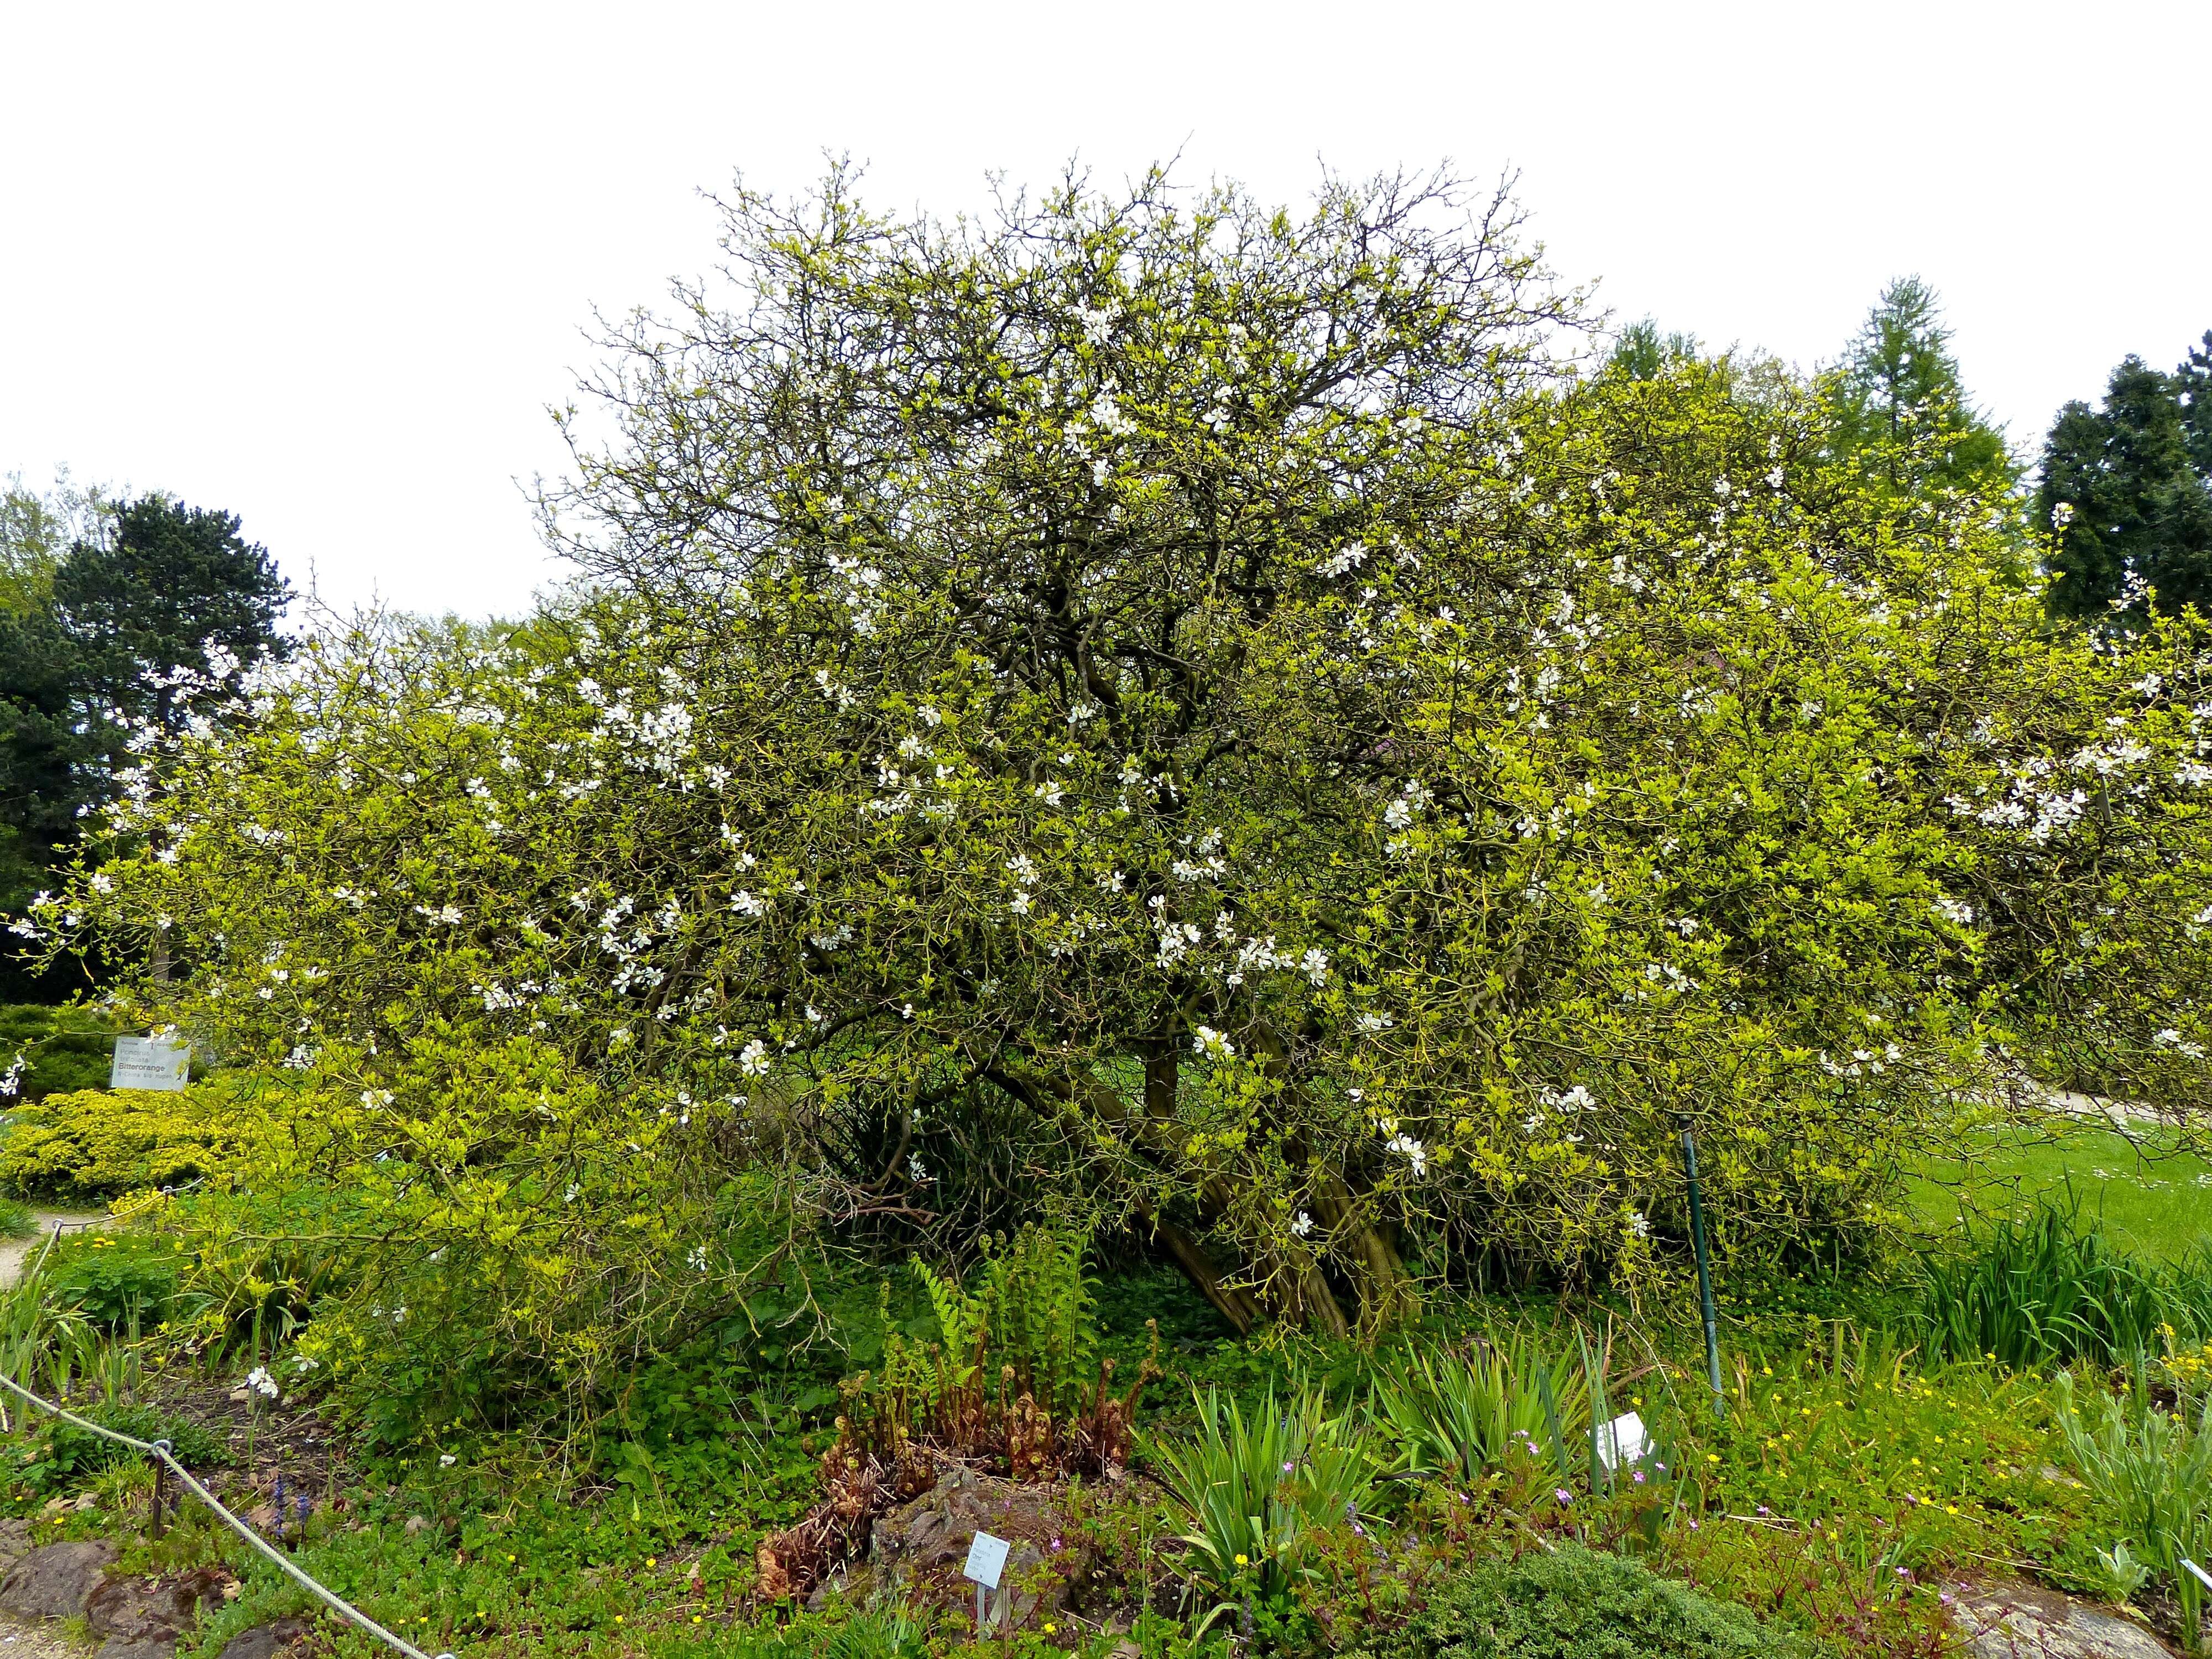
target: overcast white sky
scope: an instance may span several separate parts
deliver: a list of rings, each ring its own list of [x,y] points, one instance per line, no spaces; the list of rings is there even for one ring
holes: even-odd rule
[[[1187,180],[1232,175],[1281,200],[1303,196],[1322,161],[1349,173],[1449,159],[1478,179],[1511,167],[1555,264],[1615,311],[1811,363],[1833,356],[1887,277],[1917,270],[1942,291],[1972,391],[2030,442],[2068,397],[2094,397],[2126,352],[2168,366],[2212,324],[2212,218],[2203,191],[2204,81],[2212,4],[2075,3],[1453,4],[920,4],[88,5],[0,3],[0,471],[155,488],[239,513],[295,580],[331,599],[481,615],[516,610],[562,570],[538,546],[525,487],[563,459],[544,412],[594,358],[580,331],[592,313],[659,302],[670,276],[711,264],[715,218],[696,193],[731,179],[797,190],[817,176],[825,148],[867,162],[877,202],[949,210],[979,201],[988,171],[1042,182],[1073,155],[1113,179],[1180,149]]]

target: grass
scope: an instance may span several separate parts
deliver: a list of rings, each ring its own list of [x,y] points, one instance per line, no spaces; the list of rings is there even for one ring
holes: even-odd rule
[[[2124,1134],[2112,1128],[2084,1124],[2042,1131],[1997,1125],[1976,1135],[1980,1147],[1969,1159],[1934,1163],[1911,1183],[1911,1203],[1917,1217],[1933,1231],[1948,1230],[1966,1212],[1990,1219],[2009,1214],[2025,1217],[2042,1198],[2065,1202],[2069,1188],[2087,1216],[2100,1217],[2112,1240],[2145,1258],[2173,1261],[2212,1241],[2212,1164],[2179,1147],[2175,1131],[2146,1125]]]

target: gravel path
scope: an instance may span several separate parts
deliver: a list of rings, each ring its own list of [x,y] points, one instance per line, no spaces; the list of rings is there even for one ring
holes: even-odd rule
[[[58,1222],[70,1229],[107,1222],[111,1218],[103,1212],[85,1212],[38,1210],[33,1212],[40,1231],[21,1239],[0,1239],[0,1288],[15,1283],[26,1261],[45,1248]]]
[[[93,1644],[72,1642],[64,1633],[61,1621],[21,1621],[0,1613],[0,1654],[9,1659],[82,1659],[93,1650]]]

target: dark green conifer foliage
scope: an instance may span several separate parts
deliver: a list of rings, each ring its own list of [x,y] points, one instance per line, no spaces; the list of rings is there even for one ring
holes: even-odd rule
[[[244,662],[284,647],[275,623],[291,595],[265,549],[241,538],[236,516],[149,495],[119,508],[111,536],[76,544],[53,574],[53,609],[59,628],[77,647],[79,690],[109,711],[174,722],[189,712],[188,701],[147,686],[145,673],[204,665],[210,643],[222,646]]]
[[[1607,359],[1603,372],[1641,381],[1656,380],[1670,366],[1695,360],[1699,355],[1699,343],[1694,336],[1679,331],[1661,334],[1656,319],[1648,316],[1622,330]]]
[[[1864,476],[1907,493],[1934,488],[1970,489],[1991,482],[2010,482],[2019,473],[2001,430],[1974,409],[1966,396],[1935,290],[1917,276],[1906,276],[1891,282],[1827,381],[1835,452],[1840,459],[1856,459]]]
[[[2174,374],[2164,374],[2130,355],[2113,371],[2101,409],[2071,401],[2059,413],[2044,447],[2037,507],[2054,533],[2049,607],[2057,616],[2139,615],[2145,587],[2155,591],[2161,609],[2212,608],[2212,422],[2207,382],[2212,365],[2212,333],[2206,350],[2193,350]]]
[[[100,509],[98,525],[40,571],[29,559],[16,561],[42,580],[18,585],[26,602],[0,606],[0,917],[18,914],[40,888],[55,885],[54,866],[68,859],[86,812],[107,796],[126,719],[152,719],[172,729],[215,701],[218,692],[156,684],[182,665],[204,670],[210,643],[246,662],[286,648],[276,623],[290,594],[265,550],[240,538],[236,517],[150,495]],[[0,1000],[57,994],[62,988],[25,976],[0,941]]]

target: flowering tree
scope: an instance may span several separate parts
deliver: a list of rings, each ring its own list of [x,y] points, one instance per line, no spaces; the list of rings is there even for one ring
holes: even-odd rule
[[[109,827],[137,848],[46,909],[45,926],[173,933],[191,974],[149,993],[236,1060],[300,1079],[283,1147],[362,1260],[317,1339],[338,1363],[413,1331],[477,1367],[578,1375],[726,1297],[781,1246],[775,1216],[931,1228],[977,1124],[1021,1142],[1020,1200],[1156,1237],[1226,1316],[1374,1329],[1470,1255],[1564,1273],[1639,1272],[1683,1222],[1674,1136],[1696,1122],[1723,1244],[1741,1249],[1880,1221],[1907,1154],[2014,1064],[2111,1079],[2170,1101],[2202,1085],[2212,686],[2196,620],[2095,642],[2043,632],[2038,594],[2011,581],[2010,511],[2001,497],[1876,490],[1832,460],[1817,398],[1742,389],[1726,363],[1574,381],[1545,349],[1571,319],[1493,202],[1468,224],[1443,189],[1332,187],[1302,223],[1224,192],[1178,209],[1157,179],[1115,204],[1071,189],[984,230],[875,221],[836,182],[799,212],[738,201],[728,239],[746,303],[632,330],[605,383],[621,429],[555,506],[599,582],[498,641],[392,628],[322,641],[218,723],[160,734]]]

